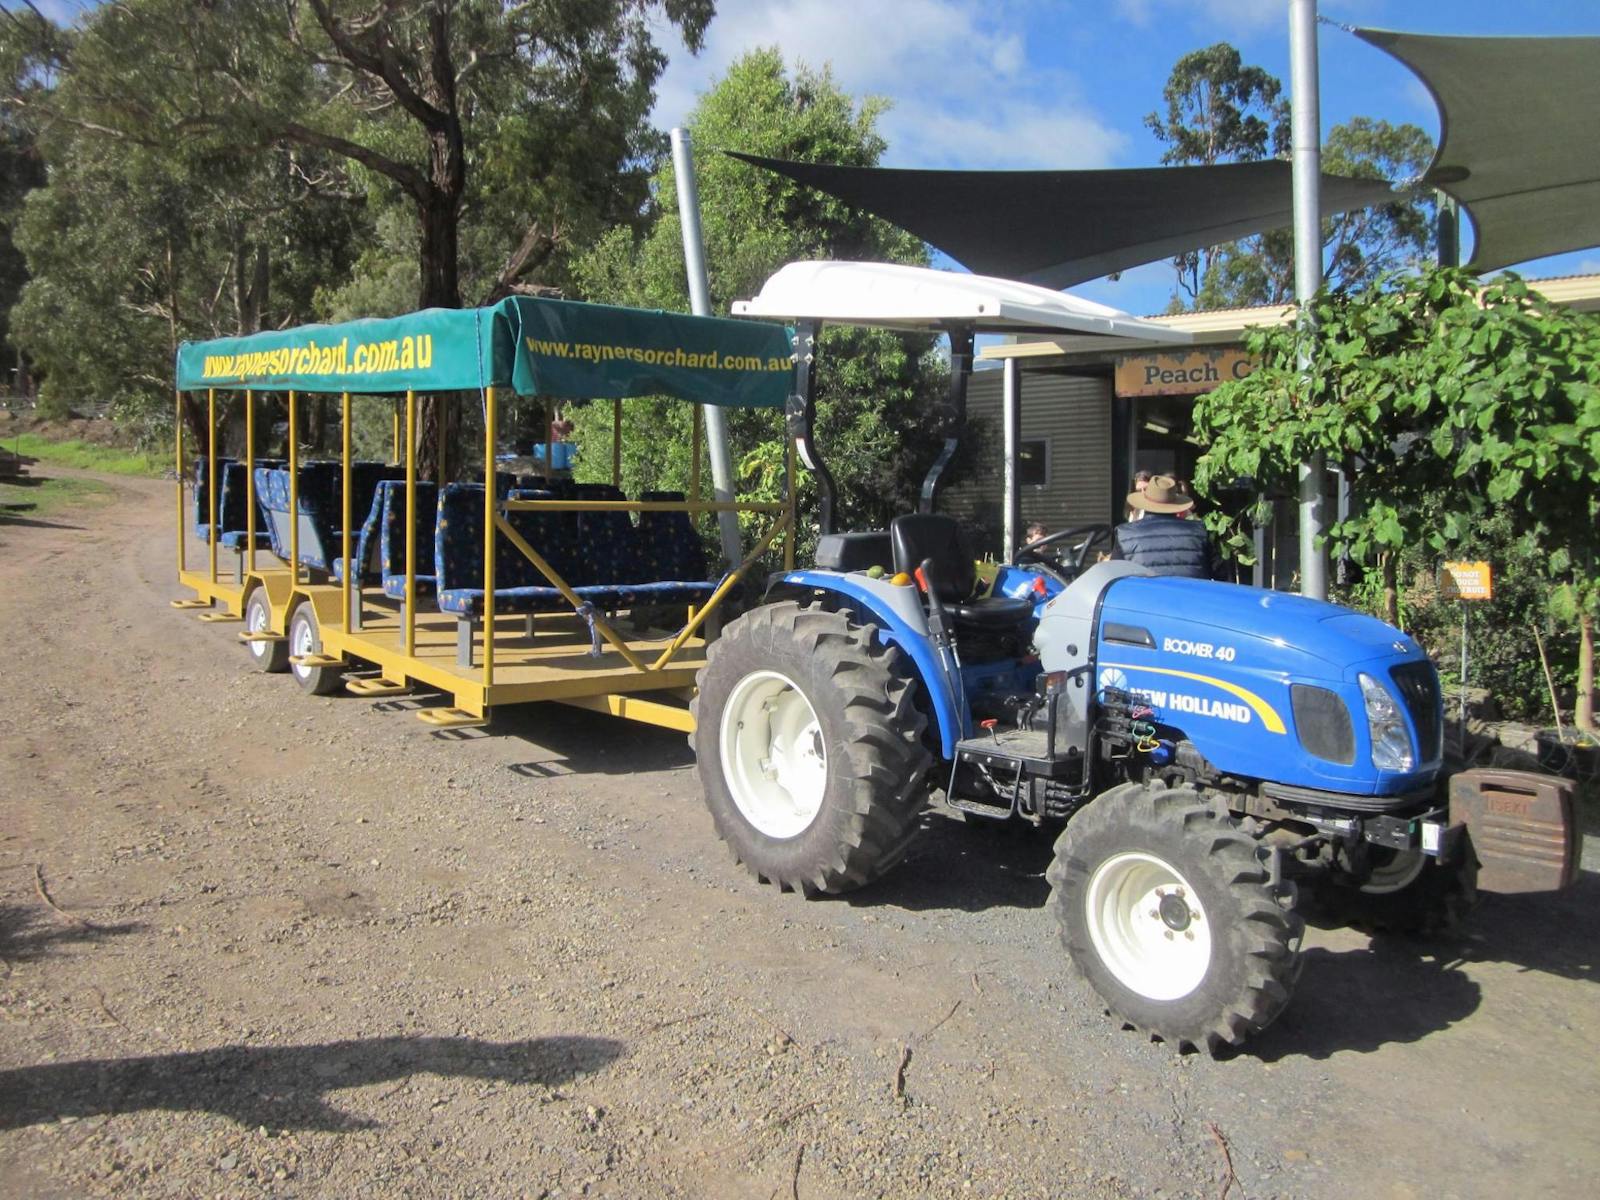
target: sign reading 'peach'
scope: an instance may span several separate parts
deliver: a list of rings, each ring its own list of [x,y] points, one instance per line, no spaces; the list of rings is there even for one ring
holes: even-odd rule
[[[1258,365],[1240,348],[1127,355],[1118,360],[1115,370],[1115,392],[1121,397],[1188,395],[1206,393],[1222,383],[1247,377]]]

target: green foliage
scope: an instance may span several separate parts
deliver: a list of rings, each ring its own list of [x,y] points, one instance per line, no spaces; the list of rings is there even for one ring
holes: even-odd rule
[[[170,455],[160,455],[147,451],[104,446],[73,439],[56,441],[36,434],[27,433],[5,438],[5,447],[20,454],[37,459],[41,463],[121,475],[146,476],[160,476],[172,467]]]
[[[1243,64],[1239,51],[1225,42],[1183,56],[1174,66],[1165,89],[1166,113],[1149,113],[1145,123],[1167,147],[1162,162],[1175,165],[1257,161],[1288,154],[1290,114],[1278,79],[1259,67]],[[1419,266],[1431,244],[1434,207],[1432,195],[1415,188],[1388,204],[1331,215],[1321,222],[1325,276],[1330,287],[1351,289],[1366,286],[1386,272]],[[1171,311],[1285,303],[1293,296],[1293,234],[1287,227],[1236,242],[1178,255],[1174,260],[1179,288],[1172,298]],[[1323,147],[1322,168],[1327,173],[1376,180],[1418,179],[1433,157],[1433,142],[1420,127],[1358,117],[1331,130]]]
[[[112,489],[100,482],[84,478],[34,478],[26,485],[0,483],[0,531],[4,530],[9,520],[14,516],[32,520],[53,516],[65,509],[91,504],[103,504],[113,497]]]
[[[800,160],[874,166],[886,146],[875,127],[881,104],[855,102],[824,73],[787,73],[777,50],[761,50],[740,59],[702,99],[688,123],[699,152],[696,167],[713,311],[726,313],[733,299],[753,295],[772,272],[790,260],[812,258],[872,259],[924,265],[926,253],[916,239],[817,192],[714,151],[728,149]],[[878,524],[913,505],[917,483],[934,455],[929,403],[946,376],[929,339],[861,329],[825,329],[820,354],[818,440],[839,482],[841,516],[852,525]],[[687,280],[671,161],[655,173],[653,225],[643,236],[616,229],[575,264],[575,279],[588,299],[683,311],[687,306]],[[628,401],[622,475],[625,489],[687,488],[691,409],[671,399]],[[780,415],[772,412],[729,412],[730,441],[749,499],[777,500],[781,493],[783,438]],[[582,446],[579,478],[610,480],[611,406],[593,405],[574,410],[575,440]],[[812,498],[813,478],[802,470],[799,475],[802,510]]]
[[[1518,562],[1537,570],[1554,616],[1570,624],[1600,608],[1600,321],[1551,304],[1511,274],[1483,286],[1460,270],[1435,270],[1350,294],[1323,292],[1310,307],[1312,326],[1257,329],[1246,341],[1263,368],[1250,378],[1225,384],[1196,402],[1196,433],[1209,447],[1196,466],[1196,484],[1204,494],[1247,481],[1260,495],[1292,495],[1298,466],[1319,451],[1348,472],[1360,501],[1357,511],[1330,531],[1328,545],[1367,569],[1381,569],[1392,591],[1402,554],[1418,547],[1434,558],[1457,554],[1495,534],[1499,545],[1515,545]],[[1248,518],[1213,511],[1205,519],[1230,554],[1248,557]],[[1296,363],[1301,352],[1310,360],[1304,377]],[[1593,685],[1580,679],[1580,696]]]

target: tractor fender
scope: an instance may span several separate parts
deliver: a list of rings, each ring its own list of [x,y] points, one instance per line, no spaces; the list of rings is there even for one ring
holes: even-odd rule
[[[922,605],[914,587],[897,585],[859,573],[839,573],[823,570],[800,570],[776,574],[768,581],[767,600],[801,597],[820,592],[845,597],[861,616],[877,625],[879,639],[898,647],[907,655],[923,685],[938,732],[942,756],[947,761],[953,758],[957,741],[966,735],[966,714],[962,712],[935,649]]]

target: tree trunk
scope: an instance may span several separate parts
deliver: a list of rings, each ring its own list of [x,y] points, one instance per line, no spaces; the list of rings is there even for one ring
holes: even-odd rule
[[[1581,611],[1579,617],[1579,627],[1580,637],[1576,695],[1574,709],[1574,724],[1586,733],[1594,734],[1596,730],[1594,719],[1594,615],[1587,611]]]
[[[1380,561],[1383,588],[1382,597],[1382,619],[1395,626],[1399,627],[1397,572],[1397,553],[1393,551],[1380,552]]]
[[[420,308],[457,308],[461,306],[458,266],[458,184],[455,196],[440,188],[431,189],[427,200],[417,202],[420,233]],[[460,430],[461,400],[424,394],[419,405],[418,474],[421,478],[439,478],[441,463],[446,480],[456,477],[461,462]],[[436,139],[434,168],[436,180],[441,172],[450,173],[449,151],[441,151]],[[444,405],[444,442],[439,444],[438,406]]]

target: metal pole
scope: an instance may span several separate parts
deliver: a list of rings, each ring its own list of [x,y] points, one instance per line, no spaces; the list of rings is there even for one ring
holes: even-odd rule
[[[209,579],[214,586],[218,579],[218,486],[217,441],[215,389],[208,389],[208,460],[207,464]]]
[[[681,128],[673,128],[670,136],[692,312],[702,316],[712,315],[706,269],[698,199],[689,134]],[[707,404],[704,408],[706,437],[709,448],[715,498],[726,503],[734,500],[733,472],[725,417],[720,407]],[[740,562],[740,538],[737,512],[720,512],[718,518],[724,559],[731,565]],[[698,443],[694,449],[698,459]]]
[[[408,659],[415,657],[416,575],[416,496],[417,474],[416,452],[417,430],[417,407],[415,390],[408,389],[405,395],[405,464],[406,474],[405,529],[406,561],[405,565],[403,650]]]
[[[255,457],[255,441],[254,426],[255,406],[253,393],[247,389],[243,393],[246,415],[246,462],[245,466],[246,500],[246,552],[248,573],[254,574],[255,568],[256,524],[255,520],[256,508],[253,477]]]
[[[1003,563],[1014,563],[1019,543],[1021,516],[1020,509],[1019,464],[1021,403],[1020,390],[1020,364],[1016,358],[1006,358],[1003,367],[1004,492],[1003,535]]]
[[[184,463],[184,445],[183,428],[185,415],[184,410],[183,392],[178,389],[175,393],[175,467],[177,487],[177,534],[178,568],[180,576],[186,571],[186,553]]]
[[[1295,257],[1295,292],[1303,339],[1310,337],[1310,303],[1323,282],[1320,216],[1320,127],[1316,0],[1290,0],[1290,37],[1292,109],[1292,169]],[[1328,529],[1323,497],[1324,455],[1318,451],[1299,467],[1299,552],[1302,595],[1318,599],[1327,598],[1327,554],[1319,540]],[[1299,366],[1308,372],[1311,356],[1303,341]],[[1309,376],[1302,377],[1309,389]]]
[[[1458,267],[1460,263],[1460,241],[1459,210],[1455,199],[1444,192],[1435,190],[1436,210],[1437,264],[1442,267]]]
[[[485,434],[485,487],[483,583],[484,595],[483,627],[484,643],[482,681],[485,707],[488,703],[488,693],[494,682],[494,633],[495,605],[494,601],[497,497],[495,486],[495,467],[497,400],[495,389],[489,386],[484,394]],[[547,470],[553,466],[547,461]]]
[[[352,577],[354,573],[351,558],[351,524],[353,507],[352,486],[353,482],[352,461],[352,415],[351,394],[345,391],[341,396],[341,517],[340,549],[342,618],[340,631],[347,634],[360,623],[352,619]]]

